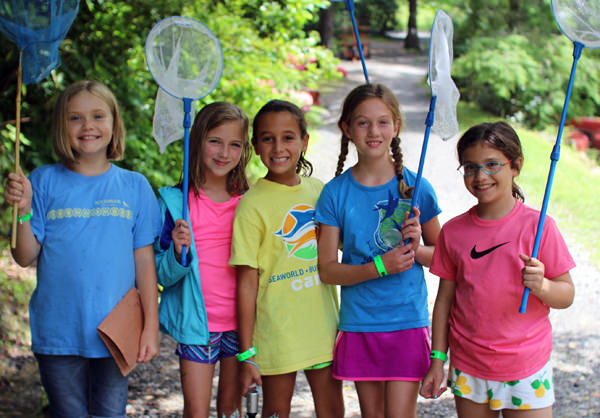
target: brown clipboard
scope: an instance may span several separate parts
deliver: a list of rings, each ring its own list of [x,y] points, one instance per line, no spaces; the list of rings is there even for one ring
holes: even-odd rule
[[[140,340],[144,322],[143,311],[139,294],[136,288],[132,287],[116,306],[107,316],[97,328],[100,337],[103,341],[116,362],[123,376],[127,375],[136,367]]]

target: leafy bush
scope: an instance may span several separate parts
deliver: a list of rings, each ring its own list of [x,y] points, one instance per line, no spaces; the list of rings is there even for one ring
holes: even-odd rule
[[[564,36],[554,35],[543,41],[536,41],[521,35],[513,34],[501,38],[483,37],[472,39],[465,48],[468,52],[456,59],[453,66],[453,75],[464,99],[476,102],[479,106],[495,115],[522,122],[532,127],[539,127],[559,122],[565,97],[572,60],[572,45]],[[596,86],[600,84],[600,69],[598,63],[599,54],[594,51],[586,50],[579,62],[574,86],[569,107],[569,116],[593,115],[600,112],[600,94]]]
[[[158,1],[134,0],[126,2],[106,0],[85,0],[80,3],[80,10],[61,48],[62,65],[41,83],[25,86],[23,93],[22,115],[31,117],[31,122],[23,126],[23,131],[33,144],[23,156],[23,165],[26,173],[37,166],[54,162],[50,138],[51,115],[56,95],[72,82],[85,78],[101,80],[111,88],[119,101],[127,131],[126,159],[118,165],[143,173],[155,188],[178,182],[180,175],[182,154],[180,141],[170,145],[163,156],[151,136],[153,111],[157,87],[146,67],[144,52],[145,39],[154,24],[167,16],[182,15],[196,18],[208,26],[218,38],[223,49],[225,62],[224,74],[217,89],[205,99],[195,102],[196,108],[217,100],[226,100],[240,105],[251,119],[262,104],[273,98],[286,98],[302,106],[298,92],[304,89],[316,89],[320,81],[338,77],[335,60],[330,51],[317,46],[319,39],[316,32],[304,33],[303,26],[328,1],[324,0],[290,0],[286,1],[232,0],[184,2],[177,0],[162,0]],[[7,59],[0,61],[0,121],[14,119],[14,103],[18,54],[16,46],[4,40],[0,44],[0,54]],[[255,161],[251,166],[251,177],[257,177],[261,166]],[[3,164],[2,171],[4,177],[8,168]]]

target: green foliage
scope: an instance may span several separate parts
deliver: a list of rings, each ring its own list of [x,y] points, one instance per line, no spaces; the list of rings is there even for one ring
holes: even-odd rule
[[[355,15],[357,20],[362,24],[366,24],[370,26],[372,30],[381,34],[388,30],[396,29],[398,23],[396,17],[399,5],[397,0],[361,0],[356,2],[355,3]]]
[[[507,117],[533,127],[540,127],[558,122],[563,107],[572,59],[572,45],[564,36],[554,35],[541,42],[536,42],[521,35],[512,34],[502,38],[482,37],[470,40],[468,52],[456,59],[453,66],[453,75],[464,99],[476,102],[485,110],[502,117]],[[569,107],[569,116],[592,115],[600,112],[600,94],[596,87],[600,82],[600,69],[597,64],[600,56],[597,52],[586,50],[579,62],[576,80],[573,90]]]
[[[4,173],[13,172],[15,163],[15,154],[16,128],[12,125],[7,124],[0,127],[0,172]],[[0,212],[0,226],[1,224],[0,235],[4,236],[8,236],[9,225],[11,225],[12,217],[12,210],[4,210]],[[20,147],[20,157],[23,153],[27,153],[31,146],[31,142],[26,136],[21,133],[19,137]],[[0,196],[0,201],[4,203],[4,198]]]
[[[3,252],[0,256],[0,265],[3,267],[0,270],[0,319],[0,351],[3,355],[24,346],[29,346],[30,335],[28,323],[28,304],[35,285],[35,279],[30,275],[17,273],[18,268],[8,264],[8,254]]]
[[[111,88],[119,101],[127,131],[126,155],[120,165],[143,173],[155,188],[179,181],[182,159],[181,140],[169,145],[164,155],[160,154],[157,145],[151,136],[154,103],[157,87],[146,67],[144,52],[145,39],[154,24],[167,16],[182,15],[196,18],[208,26],[217,36],[223,49],[225,62],[224,74],[217,89],[206,98],[195,103],[196,108],[215,100],[226,100],[241,106],[251,118],[262,104],[274,97],[288,99],[302,106],[302,89],[317,89],[320,82],[338,77],[335,60],[331,52],[317,46],[319,39],[316,32],[305,33],[302,28],[328,0],[259,1],[231,0],[185,2],[178,0],[163,0],[152,2],[137,0],[122,2],[103,0],[85,0],[80,5],[80,10],[61,48],[62,65],[42,82],[24,87],[22,115],[31,117],[31,122],[23,126],[23,132],[33,143],[23,155],[23,165],[26,173],[37,166],[54,162],[50,135],[51,117],[57,94],[72,82],[85,78],[101,80]],[[0,121],[14,119],[14,106],[17,60],[17,47],[9,42],[0,42],[0,53],[7,59],[0,61]],[[249,175],[254,178],[260,175],[260,164],[255,160],[250,166]],[[1,159],[3,174],[8,168]]]

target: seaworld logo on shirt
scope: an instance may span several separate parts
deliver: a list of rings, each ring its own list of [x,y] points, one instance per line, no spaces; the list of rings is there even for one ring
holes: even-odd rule
[[[379,213],[378,225],[374,233],[374,239],[377,247],[384,251],[387,251],[402,243],[401,226],[405,218],[406,213],[410,210],[410,200],[406,199],[395,198],[388,189],[388,199],[377,202],[373,209]]]
[[[304,204],[298,204],[290,209],[284,217],[281,227],[274,235],[281,238],[288,251],[288,255],[303,260],[313,260],[317,258],[317,246],[318,226],[314,219],[315,214],[315,210],[312,206]]]

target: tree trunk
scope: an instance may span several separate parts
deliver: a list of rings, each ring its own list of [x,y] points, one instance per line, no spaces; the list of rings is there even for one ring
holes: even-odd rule
[[[507,22],[508,26],[511,31],[515,28],[515,24],[518,22],[519,18],[519,1],[521,0],[509,0],[509,13],[507,17]]]
[[[419,40],[417,30],[417,0],[409,0],[409,15],[408,24],[407,35],[405,39],[405,49],[415,49],[419,50],[420,48]]]
[[[322,45],[330,49],[332,48],[333,33],[334,19],[334,7],[333,3],[328,7],[320,10],[319,15],[319,32],[321,39],[321,45]]]

